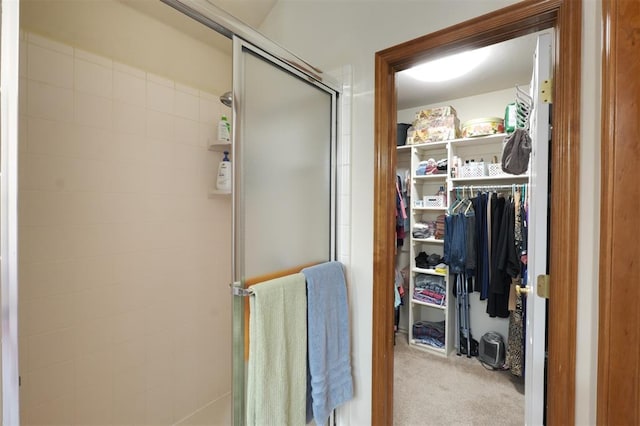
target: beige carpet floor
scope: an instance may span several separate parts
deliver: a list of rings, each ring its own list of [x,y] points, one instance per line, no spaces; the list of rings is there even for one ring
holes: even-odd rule
[[[394,426],[433,425],[470,425],[479,426],[520,425],[524,424],[524,381],[507,371],[492,371],[485,368],[477,359],[453,354],[446,358],[435,355],[408,346],[406,335],[398,333],[394,354]]]

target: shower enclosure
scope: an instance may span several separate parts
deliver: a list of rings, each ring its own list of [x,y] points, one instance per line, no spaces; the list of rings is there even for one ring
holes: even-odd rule
[[[232,208],[230,196],[209,196],[222,153],[209,150],[220,116],[232,112],[217,99],[232,84],[231,41],[161,2],[22,2],[19,167],[19,331],[21,424],[226,424],[231,418],[231,264]]]
[[[207,2],[195,0],[156,2],[106,1],[96,2],[46,2],[22,0],[20,38],[18,181],[18,332],[21,424],[229,424],[232,416],[232,346],[237,357],[242,351],[239,334],[232,345],[232,331],[242,325],[242,303],[232,303],[229,283],[241,286],[248,275],[297,264],[300,258],[321,261],[335,259],[337,90],[303,62],[250,30],[235,40],[234,62],[249,51],[246,79],[231,76],[232,63],[231,36],[237,34],[237,21]],[[232,163],[242,164],[234,169],[233,196],[211,194],[221,153],[214,150],[217,122],[222,114],[233,117]],[[280,213],[299,213],[287,246],[271,228],[265,234],[257,212],[278,220],[278,210],[268,211],[278,193],[290,196],[284,207],[304,202],[303,209],[280,209]],[[265,68],[276,79],[296,88],[278,103],[278,97],[263,97],[251,72]],[[244,359],[234,361],[234,423],[242,424]],[[269,165],[278,169],[269,182],[241,168],[273,150]],[[258,229],[263,249],[278,241],[280,251],[256,251],[250,240]],[[295,123],[281,140],[261,133],[269,125],[277,136],[293,116]],[[18,389],[17,383],[6,382],[4,400]],[[267,52],[254,47],[252,40],[272,48]],[[233,103],[227,106],[228,88],[233,87]],[[310,235],[305,227],[308,220],[315,222]],[[292,192],[282,192],[282,185],[292,185]],[[261,121],[269,111],[271,121]],[[259,192],[254,185],[268,185]]]

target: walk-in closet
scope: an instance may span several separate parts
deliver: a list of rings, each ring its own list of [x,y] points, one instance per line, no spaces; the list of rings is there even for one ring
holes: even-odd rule
[[[528,294],[528,280],[545,273],[547,261],[547,205],[549,125],[552,99],[549,93],[552,51],[550,34],[538,33],[472,51],[437,60],[397,74],[397,97],[396,268],[394,290],[396,311],[394,369],[394,424],[523,424],[526,404],[544,404],[545,295]],[[439,72],[450,62],[454,67],[440,75],[418,75],[418,70]]]

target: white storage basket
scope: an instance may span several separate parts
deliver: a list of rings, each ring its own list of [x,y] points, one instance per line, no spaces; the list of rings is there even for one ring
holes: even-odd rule
[[[445,207],[445,203],[444,196],[440,195],[434,195],[430,196],[424,196],[423,199],[423,207]]]
[[[464,178],[470,178],[481,177],[486,176],[485,162],[471,162],[463,165],[461,168],[459,177]]]

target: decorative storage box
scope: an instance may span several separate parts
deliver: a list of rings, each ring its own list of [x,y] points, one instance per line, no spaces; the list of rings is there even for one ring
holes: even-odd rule
[[[471,162],[465,164],[461,167],[460,172],[458,177],[463,178],[468,178],[481,177],[486,176],[485,162]]]
[[[497,117],[490,117],[486,118],[480,118],[467,121],[462,124],[462,138],[472,137],[485,136],[504,132],[504,119]]]
[[[413,124],[414,131],[410,143],[417,144],[428,142],[434,142],[454,139],[460,137],[459,122],[455,110],[451,105],[437,108],[421,110],[416,113],[416,118]]]

